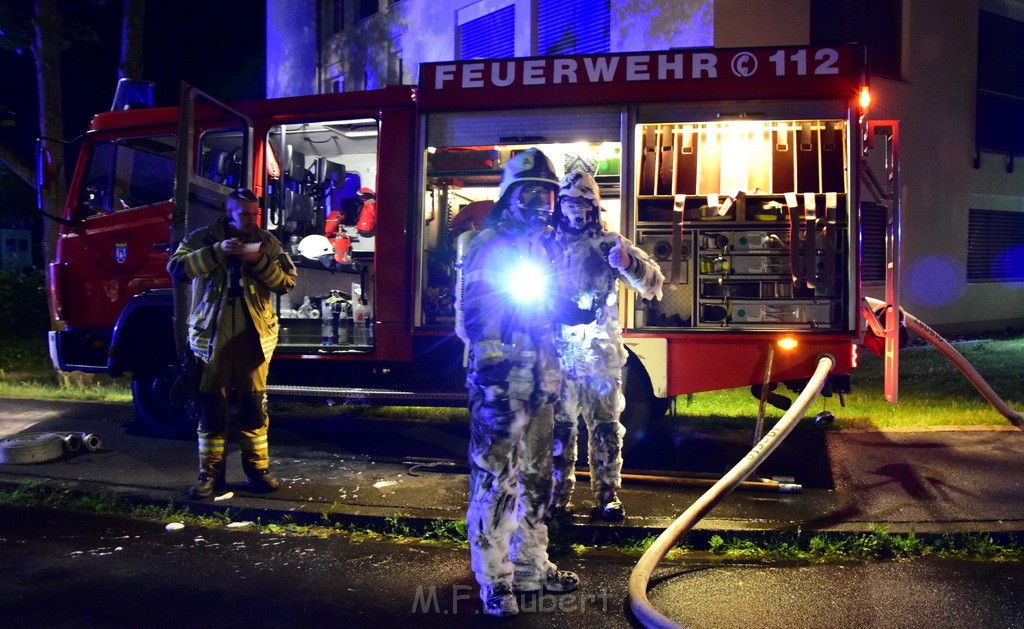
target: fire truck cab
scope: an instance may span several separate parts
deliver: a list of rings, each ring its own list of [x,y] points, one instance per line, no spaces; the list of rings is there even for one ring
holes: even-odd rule
[[[74,170],[49,285],[55,329],[49,337],[56,368],[131,375],[137,415],[155,433],[182,432],[191,422],[171,392],[179,370],[188,307],[185,286],[173,286],[164,266],[182,236],[223,212],[225,196],[238,186],[251,187],[262,200],[262,226],[276,235],[299,268],[298,285],[277,300],[281,338],[271,368],[269,394],[348,402],[460,405],[465,402],[462,344],[453,333],[457,237],[475,226],[494,200],[503,164],[519,150],[538,146],[563,171],[587,169],[600,184],[606,223],[657,259],[667,279],[663,299],[650,301],[624,294],[622,315],[630,357],[624,375],[627,431],[641,438],[651,418],[664,414],[672,395],[785,381],[795,388],[813,372],[816,356],[830,352],[837,363],[826,390],[848,391],[859,327],[859,191],[865,119],[857,98],[866,87],[862,47],[714,49],[433,63],[421,66],[419,86],[224,104],[192,88],[184,89],[179,107],[114,111],[95,115]],[[796,347],[774,353],[781,339]]]

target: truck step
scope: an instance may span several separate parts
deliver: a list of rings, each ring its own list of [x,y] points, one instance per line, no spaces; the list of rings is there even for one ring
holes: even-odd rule
[[[407,391],[373,388],[327,387],[289,385],[267,385],[267,393],[272,398],[293,398],[329,400],[336,404],[381,404],[423,406],[459,406],[467,403],[467,394],[463,391]]]

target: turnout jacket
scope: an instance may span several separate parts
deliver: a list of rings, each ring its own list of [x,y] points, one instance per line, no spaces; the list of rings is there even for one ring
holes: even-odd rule
[[[220,217],[210,225],[196,230],[186,236],[170,259],[167,269],[176,281],[192,281],[192,311],[188,319],[189,343],[194,355],[209,363],[215,354],[217,322],[224,302],[231,297],[232,264],[237,263],[239,268],[234,273],[240,284],[241,292],[236,298],[244,300],[251,320],[259,336],[265,360],[269,362],[278,341],[278,318],[271,299],[271,293],[285,294],[295,287],[297,273],[295,267],[277,239],[267,231],[260,229],[255,232],[262,244],[262,255],[255,263],[246,263],[223,252],[217,244],[229,237],[229,219],[226,215]]]

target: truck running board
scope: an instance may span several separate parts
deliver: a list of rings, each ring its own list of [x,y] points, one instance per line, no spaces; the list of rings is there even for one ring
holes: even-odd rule
[[[463,391],[420,391],[416,392],[384,389],[363,388],[326,387],[280,385],[267,385],[267,393],[272,398],[296,398],[325,401],[329,404],[363,404],[430,406],[455,406],[466,405],[468,395]]]

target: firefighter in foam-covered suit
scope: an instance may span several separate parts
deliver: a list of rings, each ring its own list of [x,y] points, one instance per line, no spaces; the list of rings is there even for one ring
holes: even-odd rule
[[[548,234],[558,180],[547,157],[537,149],[527,149],[508,160],[488,227],[471,240],[462,259],[456,328],[469,347],[467,378],[471,424],[469,504],[466,517],[472,567],[479,585],[485,613],[503,617],[519,613],[516,593],[538,591],[553,593],[573,592],[579,585],[576,574],[558,570],[547,557],[548,535],[545,516],[552,489],[551,468],[554,400],[560,389],[560,372],[554,344],[552,291],[556,284]]]
[[[597,184],[592,176],[582,171],[574,171],[562,178],[558,192],[554,239],[559,253],[558,266],[561,271],[561,295],[570,302],[558,309],[557,347],[563,372],[562,394],[556,404],[553,473],[555,482],[550,513],[553,518],[566,513],[575,483],[574,469],[577,456],[577,421],[581,415],[589,433],[588,453],[592,491],[599,516],[608,521],[621,521],[626,515],[618,496],[621,480],[623,427],[619,420],[625,401],[621,391],[621,372],[627,356],[622,340],[619,322],[618,279],[622,279],[645,299],[661,298],[664,278],[658,264],[645,253],[620,235],[605,230],[600,219],[601,201]]]

